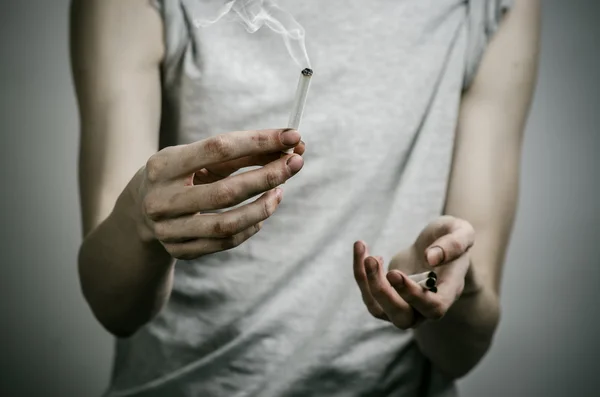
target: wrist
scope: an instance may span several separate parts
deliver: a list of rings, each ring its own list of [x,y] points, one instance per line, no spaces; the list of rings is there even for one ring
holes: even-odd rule
[[[499,321],[500,311],[500,306],[498,297],[490,291],[485,289],[480,289],[469,294],[463,294],[449,309],[445,317],[447,321],[455,322],[462,325],[476,334],[489,335],[494,333]]]
[[[466,275],[465,274],[464,288],[461,296],[467,296],[480,293],[484,290],[484,285],[482,276],[478,270],[473,264],[472,258],[469,254],[469,266]]]
[[[478,267],[473,264],[472,257],[469,257],[469,267],[465,279],[463,291],[458,299],[449,310],[448,315],[460,319],[461,323],[469,324],[477,328],[487,331],[494,330],[498,323],[500,310],[499,301],[499,297],[491,287],[485,281],[486,279],[482,273],[482,268]]]
[[[109,217],[113,223],[127,230],[127,232],[135,234],[136,239],[142,243],[151,245],[160,244],[149,226],[142,211],[142,205],[140,197],[140,185],[143,179],[143,167],[134,176],[120,195],[117,200],[114,208]]]
[[[133,237],[135,245],[141,248],[150,255],[170,256],[166,251],[149,226],[142,211],[142,206],[140,201],[139,186],[142,175],[140,170],[130,182],[118,198],[114,208],[107,220],[111,224],[113,229],[117,233],[125,237],[129,240]]]

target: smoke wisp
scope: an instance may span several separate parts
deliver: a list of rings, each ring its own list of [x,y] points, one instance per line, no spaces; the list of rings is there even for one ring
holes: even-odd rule
[[[264,25],[281,36],[291,57],[302,68],[311,67],[305,44],[305,30],[294,18],[291,14],[280,7],[272,0],[188,0],[188,6],[194,11],[194,25],[198,28],[208,27],[222,19],[241,22],[249,33],[253,33],[257,31]]]

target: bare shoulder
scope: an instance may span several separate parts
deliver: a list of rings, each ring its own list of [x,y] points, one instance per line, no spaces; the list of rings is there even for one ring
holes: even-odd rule
[[[539,42],[541,19],[541,0],[513,0],[513,5],[503,18],[497,31],[488,45],[476,76],[466,95],[481,100],[502,100],[519,93],[526,94],[533,83],[539,55]],[[521,89],[515,92],[516,85]]]
[[[137,171],[158,148],[161,112],[162,89],[160,75],[160,67],[164,52],[163,23],[158,10],[147,0],[72,0],[70,12],[70,40],[72,75],[80,114],[80,141],[79,172],[84,234],[88,232],[106,218],[113,208],[117,199]]]
[[[160,62],[164,53],[163,24],[158,12],[149,0],[72,0],[70,12],[70,34],[72,55],[77,58],[78,69],[100,67],[105,67],[107,63],[128,68],[147,65],[152,66]]]

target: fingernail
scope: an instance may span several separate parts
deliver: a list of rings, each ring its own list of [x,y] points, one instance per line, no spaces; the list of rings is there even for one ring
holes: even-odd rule
[[[404,276],[400,273],[396,271],[390,271],[388,274],[388,280],[392,285],[396,287],[401,288],[405,286],[405,283]]]
[[[368,278],[374,278],[377,273],[378,269],[378,262],[372,258],[368,258],[365,262],[365,266],[366,274]]]
[[[427,260],[430,265],[434,266],[440,264],[444,261],[444,252],[442,248],[438,246],[434,246],[427,251]]]
[[[300,171],[303,166],[303,160],[301,156],[298,155],[294,155],[288,159],[286,163],[292,174],[294,174]]]
[[[291,129],[290,130],[286,130],[281,133],[280,138],[281,142],[286,146],[293,146],[297,145],[300,141],[301,136],[300,135],[298,131]]]

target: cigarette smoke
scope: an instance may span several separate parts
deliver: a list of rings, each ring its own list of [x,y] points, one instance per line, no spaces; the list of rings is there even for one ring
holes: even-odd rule
[[[296,21],[292,15],[280,7],[272,0],[189,0],[188,4],[195,12],[194,24],[197,28],[209,26],[222,19],[241,21],[249,34],[257,31],[264,25],[282,37],[290,55],[301,68],[311,67],[305,44],[305,32],[303,27]]]

